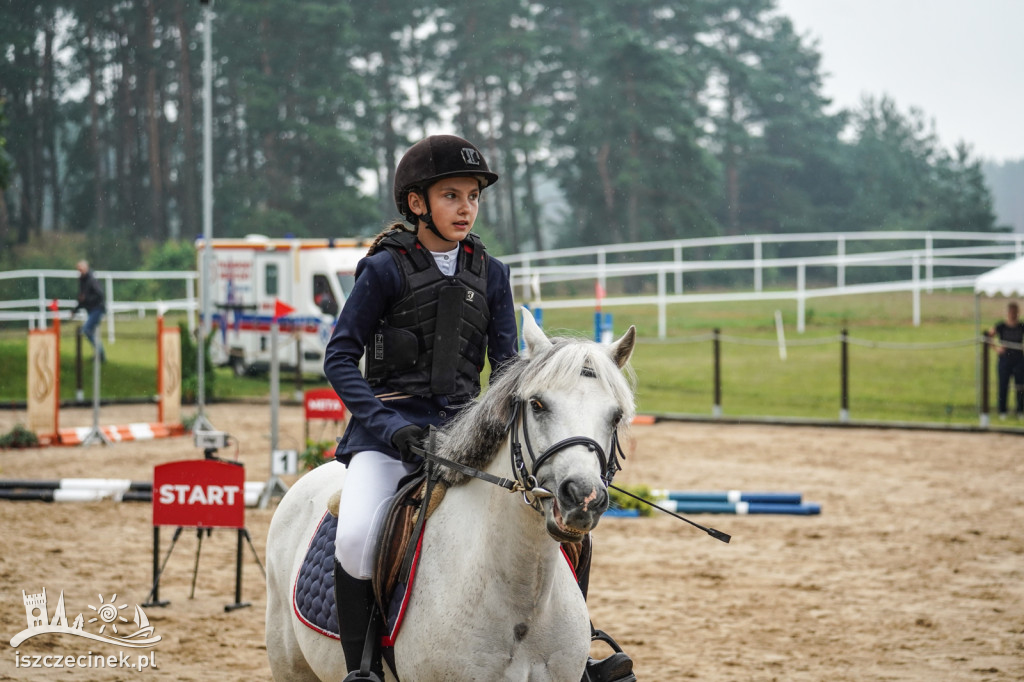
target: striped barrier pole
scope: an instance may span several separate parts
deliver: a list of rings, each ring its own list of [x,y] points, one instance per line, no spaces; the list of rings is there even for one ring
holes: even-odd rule
[[[793,504],[798,505],[802,503],[802,492],[769,492],[757,491],[749,492],[736,490],[720,491],[689,491],[656,489],[651,491],[652,498],[656,500],[674,500],[686,502],[709,502],[736,503],[740,502],[774,504]]]
[[[770,514],[793,515],[816,515],[821,513],[820,504],[814,503],[790,504],[750,502],[723,502],[665,500],[658,502],[659,506],[677,513],[695,514],[700,513],[734,514],[739,515]]]
[[[21,501],[70,502],[90,502],[104,500],[146,502],[152,502],[152,481],[133,481],[126,479],[89,479],[69,478],[50,480],[22,480],[16,479],[0,480],[0,500]],[[245,483],[244,494],[246,506],[256,507],[266,483],[257,481]]]
[[[181,424],[151,423],[131,423],[126,425],[104,426],[100,428],[109,441],[116,442],[145,440],[185,435],[185,427]],[[59,434],[61,445],[82,445],[91,433],[91,427],[76,427],[72,428],[60,429]]]

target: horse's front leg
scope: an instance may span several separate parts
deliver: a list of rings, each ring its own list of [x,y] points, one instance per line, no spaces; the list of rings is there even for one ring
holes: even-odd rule
[[[589,653],[589,626],[586,603],[557,544],[543,531],[535,512],[521,505],[501,511],[491,509],[501,520],[503,531],[495,534],[486,519],[489,505],[483,501],[461,508],[462,489],[450,489],[445,501],[429,521],[414,588],[395,650],[399,676],[404,680],[550,680],[558,682],[580,679]],[[517,517],[530,525],[522,527],[508,521]]]

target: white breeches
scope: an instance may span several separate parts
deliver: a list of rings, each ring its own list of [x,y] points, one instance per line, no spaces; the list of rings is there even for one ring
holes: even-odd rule
[[[416,465],[406,463],[378,451],[364,451],[355,454],[349,463],[347,476],[340,496],[335,554],[342,567],[350,576],[360,579],[372,578],[375,546],[387,513],[390,501],[397,491],[398,484],[402,477],[415,470]]]

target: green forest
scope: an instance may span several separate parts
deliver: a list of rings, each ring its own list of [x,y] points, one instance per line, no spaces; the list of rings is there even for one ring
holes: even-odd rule
[[[192,267],[191,242],[202,233],[203,19],[212,12],[213,236],[354,236],[374,234],[397,216],[390,192],[395,165],[406,147],[427,134],[451,131],[479,145],[502,180],[486,193],[478,228],[496,254],[568,246],[749,233],[920,229],[998,231],[980,162],[966,143],[944,148],[926,114],[881,95],[865,97],[857,109],[835,111],[823,95],[820,56],[812,39],[798,34],[772,0],[566,0],[386,1],[266,0],[41,0],[0,3],[0,267],[67,267],[84,255],[100,268],[131,269],[156,261],[163,267]]]

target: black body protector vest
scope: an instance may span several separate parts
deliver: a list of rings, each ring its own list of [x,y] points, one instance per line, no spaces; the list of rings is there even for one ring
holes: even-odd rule
[[[459,244],[456,274],[448,278],[438,268],[431,253],[409,232],[397,231],[382,240],[377,247],[387,250],[395,260],[404,281],[401,297],[380,322],[371,344],[365,350],[367,382],[373,387],[386,386],[394,390],[418,396],[439,395],[470,399],[480,394],[479,376],[484,363],[490,314],[487,302],[487,256],[481,240],[471,233]]]

